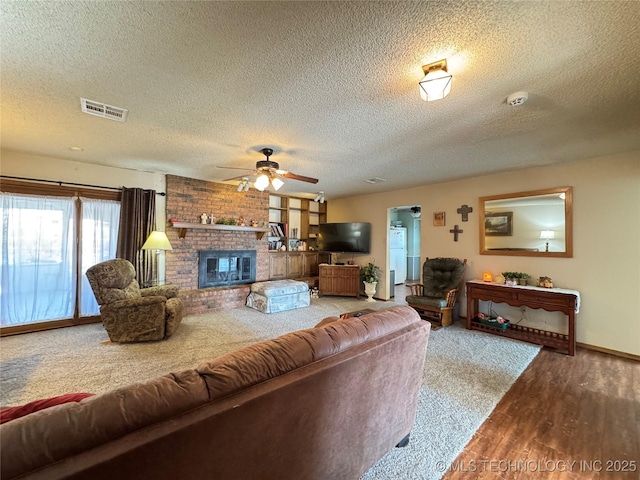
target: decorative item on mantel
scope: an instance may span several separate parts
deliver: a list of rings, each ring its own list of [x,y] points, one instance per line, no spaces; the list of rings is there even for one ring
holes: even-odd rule
[[[200,216],[201,222],[201,224],[207,224],[208,216],[206,213],[204,213]]]
[[[492,280],[492,274],[488,271],[484,271],[483,274],[483,281],[487,282],[491,282]]]

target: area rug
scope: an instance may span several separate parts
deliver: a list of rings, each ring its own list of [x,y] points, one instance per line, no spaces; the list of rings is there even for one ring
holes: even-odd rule
[[[332,297],[313,298],[310,307],[274,314],[266,314],[247,308],[186,317],[174,335],[166,341],[136,344],[104,343],[108,338],[101,324],[95,324],[0,338],[0,405],[7,406],[71,392],[88,392],[99,393],[165,373],[194,367],[201,362],[230,352],[247,345],[292,331],[311,327],[327,316],[369,308],[378,310],[397,305],[393,302],[366,303],[361,300]],[[397,478],[408,479],[439,479],[509,388],[539,351],[539,347],[466,329],[459,322],[431,333],[428,347],[423,386],[420,392],[417,417],[408,447],[393,449],[365,474],[364,480]]]

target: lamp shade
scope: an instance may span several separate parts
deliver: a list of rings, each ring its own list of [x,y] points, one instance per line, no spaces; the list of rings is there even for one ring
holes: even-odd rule
[[[269,179],[267,175],[263,174],[262,174],[260,175],[259,175],[254,183],[254,187],[258,190],[263,191],[268,187],[269,183]]]
[[[554,231],[552,230],[542,230],[540,234],[540,238],[548,240],[549,239],[553,239],[554,237]]]
[[[172,250],[172,247],[167,237],[165,232],[156,231],[152,231],[142,247],[143,250]]]
[[[271,179],[271,183],[274,188],[276,191],[280,189],[284,184],[284,182],[278,178],[276,177],[275,177]]]
[[[447,69],[447,64],[446,59],[426,65],[422,66],[425,76],[422,81],[419,82],[421,98],[426,101],[433,101],[442,99],[450,93],[452,81],[452,75],[448,74]]]
[[[442,99],[450,93],[452,76],[443,71],[428,73],[420,83],[420,90],[421,98],[426,101],[433,101]]]

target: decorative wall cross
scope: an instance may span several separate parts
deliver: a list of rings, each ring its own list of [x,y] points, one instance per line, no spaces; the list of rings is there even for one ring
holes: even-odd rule
[[[458,225],[456,225],[455,224],[454,229],[449,230],[451,231],[449,232],[454,234],[454,241],[457,242],[458,240],[458,234],[463,233],[463,230],[459,229]]]
[[[468,219],[468,213],[471,213],[473,210],[473,208],[469,206],[465,204],[458,208],[456,212],[462,215],[462,221],[467,223]]]

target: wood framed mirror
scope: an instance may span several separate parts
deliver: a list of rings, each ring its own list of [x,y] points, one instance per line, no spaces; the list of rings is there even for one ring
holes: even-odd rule
[[[526,256],[539,257],[573,257],[572,202],[572,187],[553,188],[507,194],[479,197],[479,247],[481,255]]]

